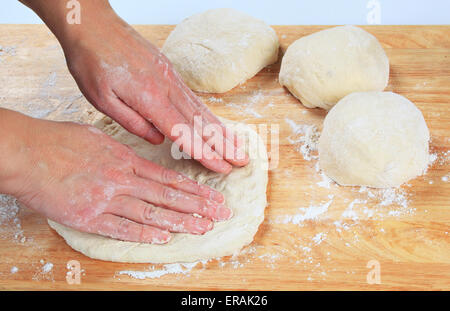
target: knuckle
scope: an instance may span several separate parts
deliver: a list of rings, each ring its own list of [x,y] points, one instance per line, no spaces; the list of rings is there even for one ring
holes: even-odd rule
[[[151,105],[147,105],[143,103],[141,109],[139,109],[139,112],[142,117],[149,122],[153,122],[154,114],[153,108]]]
[[[149,130],[149,125],[143,119],[136,117],[130,117],[132,118],[127,118],[124,122],[124,127],[128,129],[130,131],[139,136],[143,136],[146,135]]]
[[[148,221],[153,220],[155,215],[156,209],[156,207],[152,205],[148,204],[147,205],[146,204],[142,210],[142,221]]]
[[[127,235],[128,235],[131,229],[131,225],[132,225],[131,221],[128,220],[124,218],[120,220],[118,226],[118,232],[120,236]]]
[[[163,187],[161,193],[161,198],[163,202],[171,202],[175,200],[176,198],[176,191],[173,190],[167,187]]]
[[[199,182],[197,181],[193,181],[195,182],[192,182],[194,189],[195,193],[198,194],[202,193],[203,189]]]
[[[147,237],[146,231],[144,226],[140,226],[138,233],[138,240],[141,241],[146,241],[146,235]]]
[[[208,202],[208,200],[204,198],[200,198],[198,202],[199,207],[200,211],[204,212],[205,213],[211,210],[212,208]]]
[[[175,182],[174,181],[176,180],[178,174],[168,169],[164,169],[164,167],[161,172],[161,177],[162,183],[166,184],[170,184]]]
[[[103,173],[105,177],[109,180],[118,181],[122,180],[125,178],[125,174],[124,173],[120,168],[112,167],[107,167],[105,168]]]
[[[116,156],[124,160],[128,160],[136,155],[135,152],[130,146],[126,145],[119,145],[121,146],[117,149],[117,153]]]

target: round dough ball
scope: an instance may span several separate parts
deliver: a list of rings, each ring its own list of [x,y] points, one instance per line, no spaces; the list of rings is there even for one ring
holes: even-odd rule
[[[279,78],[280,84],[284,86],[308,108],[320,107],[326,109],[333,107],[340,99],[353,92],[382,91],[387,85],[389,77],[389,61],[382,47],[375,37],[362,29],[354,26],[340,26],[312,34],[299,39],[289,46],[282,61]]]
[[[190,17],[181,22],[171,33],[164,44],[162,51],[170,60],[187,85],[195,91],[210,93],[219,93],[226,92],[255,75],[264,67],[277,61],[279,45],[278,38],[274,30],[264,22],[233,9],[213,9]]]
[[[325,174],[341,185],[348,186],[366,186],[379,188],[396,187],[409,180],[424,173],[429,161],[428,145],[429,139],[429,131],[422,114],[416,106],[403,96],[390,92],[362,92],[348,95],[337,103],[326,116],[322,133],[319,140],[319,163]]]

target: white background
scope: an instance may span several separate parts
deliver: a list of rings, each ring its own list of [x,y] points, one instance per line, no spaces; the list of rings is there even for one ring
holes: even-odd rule
[[[450,0],[227,0],[141,0],[110,0],[111,4],[122,17],[131,24],[175,24],[194,13],[200,12],[210,8],[229,7],[237,9],[264,20],[270,24],[295,24],[304,25],[313,24],[317,25],[354,24],[362,25],[375,22],[367,19],[371,4],[378,3],[381,9],[380,19],[374,23],[389,24],[450,24]],[[0,23],[40,23],[39,18],[30,10],[16,0],[0,0]]]

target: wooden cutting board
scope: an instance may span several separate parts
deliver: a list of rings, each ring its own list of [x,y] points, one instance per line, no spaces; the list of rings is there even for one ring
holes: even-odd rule
[[[390,193],[355,187],[340,187],[327,183],[316,169],[316,159],[305,159],[299,148],[305,144],[305,130],[316,127],[319,132],[326,112],[320,109],[307,109],[277,83],[280,61],[264,69],[255,77],[225,94],[200,95],[217,115],[249,123],[278,125],[280,134],[279,165],[269,172],[268,202],[265,221],[260,227],[253,243],[237,256],[217,259],[191,266],[110,263],[90,259],[71,249],[47,224],[45,219],[25,208],[15,209],[14,204],[2,202],[0,212],[0,289],[73,289],[102,290],[232,289],[239,290],[261,289],[274,290],[375,290],[379,289],[412,290],[450,289],[450,163],[450,26],[363,26],[380,40],[390,60],[391,72],[388,90],[404,95],[416,104],[423,113],[431,132],[431,151],[436,159],[426,174]],[[94,121],[98,115],[82,96],[67,70],[62,52],[53,36],[43,25],[0,25],[0,106],[25,112],[35,116],[58,120]],[[282,52],[297,38],[328,27],[321,26],[273,26],[279,35]],[[174,26],[136,26],[137,30],[160,47]],[[70,260],[78,260],[83,271],[80,285],[69,285],[66,281],[66,263]],[[381,284],[368,284],[369,260],[379,264]],[[151,272],[142,280],[118,272],[127,270]]]

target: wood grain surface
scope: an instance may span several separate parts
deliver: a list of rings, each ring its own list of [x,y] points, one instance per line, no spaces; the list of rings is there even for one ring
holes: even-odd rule
[[[437,157],[426,174],[391,192],[384,192],[354,187],[341,187],[321,182],[323,177],[317,172],[315,159],[305,160],[299,149],[302,145],[302,133],[293,133],[292,124],[309,128],[314,124],[320,132],[325,111],[318,109],[307,109],[277,83],[280,61],[264,69],[255,77],[225,94],[199,94],[212,110],[220,116],[253,124],[268,124],[272,129],[279,125],[279,164],[269,172],[268,202],[265,218],[253,242],[238,255],[211,260],[193,267],[175,266],[183,269],[184,273],[166,273],[171,266],[144,264],[125,264],[92,260],[73,250],[48,226],[44,218],[23,207],[18,210],[0,208],[0,276],[0,289],[69,290],[177,290],[198,289],[211,290],[224,289],[247,290],[256,289],[279,290],[450,290],[450,186],[449,180],[450,132],[450,26],[363,26],[377,37],[385,49],[390,60],[390,80],[387,89],[405,96],[416,104],[423,113],[431,133],[431,152]],[[0,106],[48,119],[93,122],[99,115],[85,100],[67,70],[63,54],[55,38],[43,25],[0,25]],[[316,26],[273,26],[280,38],[282,53],[295,39],[328,27]],[[150,41],[161,47],[173,26],[136,26],[137,30]],[[83,271],[80,285],[69,285],[66,281],[66,262],[78,259]],[[125,270],[140,271],[166,271],[164,276],[142,280],[118,273]],[[367,275],[371,269],[366,266],[371,259],[380,263],[381,284],[368,284]],[[54,266],[48,271],[43,268],[47,262]],[[12,267],[17,267],[18,271],[12,274]],[[314,218],[305,213],[317,214]]]

